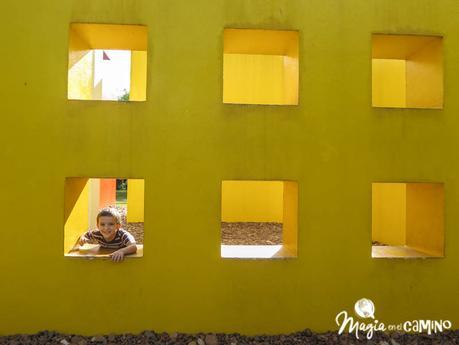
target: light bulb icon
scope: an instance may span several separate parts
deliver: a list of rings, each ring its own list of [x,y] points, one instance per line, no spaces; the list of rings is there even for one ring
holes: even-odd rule
[[[363,318],[370,318],[374,319],[374,315],[375,309],[374,303],[369,299],[365,298],[362,298],[355,303],[355,307],[354,308],[357,315]]]

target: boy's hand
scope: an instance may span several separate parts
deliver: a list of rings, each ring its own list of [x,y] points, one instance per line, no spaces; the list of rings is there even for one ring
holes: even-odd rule
[[[110,255],[113,262],[120,262],[124,260],[124,252],[121,250],[119,250],[114,252]]]
[[[81,236],[78,242],[79,245],[83,245],[88,242],[88,239],[83,236]]]

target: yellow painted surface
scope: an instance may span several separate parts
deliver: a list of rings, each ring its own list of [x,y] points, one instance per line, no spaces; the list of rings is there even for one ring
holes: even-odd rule
[[[439,36],[373,34],[372,39],[372,106],[377,107],[416,108],[443,108],[443,39]]]
[[[92,50],[92,49],[88,42],[87,42],[70,26],[69,35],[69,61],[68,68],[70,69],[85,55]]]
[[[407,221],[406,244],[411,247],[434,256],[444,256],[444,186],[441,184],[428,184],[412,183],[407,185]]]
[[[72,249],[82,233],[88,229],[88,202],[89,188],[88,179],[82,178],[67,178],[65,181],[65,196],[64,203],[65,201],[64,228],[64,253],[68,253]]]
[[[239,104],[290,105],[298,104],[298,76],[299,72],[298,53],[298,32],[294,31],[266,30],[224,29],[223,79],[223,102]]]
[[[99,212],[100,208],[100,178],[90,178],[88,181],[88,199],[87,203],[88,213],[88,219],[89,229],[93,230],[97,229],[97,216]]]
[[[89,45],[91,49],[102,49],[125,50],[132,50],[147,51],[147,27],[143,25],[117,25],[109,24],[87,23],[72,23],[70,26],[70,30],[75,33]]]
[[[388,245],[397,246],[406,244],[406,184],[402,183],[372,183],[372,240]]]
[[[413,54],[423,49],[425,46],[430,44],[434,38],[433,36],[415,35],[391,34],[372,34],[372,57],[378,59],[394,59],[409,60]]]
[[[284,57],[276,55],[260,55],[238,54],[224,54],[224,103],[259,104],[282,104],[284,100]]]
[[[372,59],[372,105],[375,107],[398,107],[402,108],[406,107],[406,60],[386,59]]]
[[[1,249],[0,334],[34,333],[45,329],[71,333],[95,334],[128,332],[139,333],[146,329],[170,332],[235,332],[247,334],[273,334],[310,329],[315,331],[338,330],[334,320],[338,310],[352,312],[355,301],[366,296],[375,302],[377,319],[388,324],[420,319],[449,319],[456,329],[459,324],[459,309],[457,268],[459,260],[459,212],[459,160],[454,158],[458,142],[459,77],[457,23],[458,1],[375,1],[263,0],[133,1],[112,0],[44,1],[4,0],[1,5],[7,20],[0,21],[3,47],[9,47],[0,57],[2,74],[0,110],[3,130],[0,140],[0,174],[3,185],[0,206],[3,214],[0,232],[9,242]],[[68,176],[145,177],[145,248],[149,248],[143,258],[116,264],[109,261],[66,258],[63,253],[64,180]],[[142,23],[149,28],[148,81],[147,102],[67,102],[68,30],[70,22]],[[227,260],[220,258],[221,180],[243,180],[284,179],[299,181],[298,258],[293,260]],[[222,105],[222,29],[228,26],[298,30],[300,34],[300,101],[298,107],[230,106]],[[419,260],[373,260],[370,253],[371,203],[372,181],[432,181],[445,182],[445,258]],[[408,28],[411,33],[426,34],[437,33],[444,36],[445,107],[441,110],[397,109],[371,109],[371,32],[405,33]],[[104,298],[92,298],[88,307],[82,307],[80,296],[87,290],[103,291]]]
[[[93,71],[94,59],[94,51],[80,51],[85,54],[83,56],[82,54],[80,59],[72,65],[68,72],[68,99],[93,99],[93,91],[94,75]]]
[[[283,223],[283,182],[277,181],[222,181],[222,199],[221,208],[223,222],[274,222]]]
[[[402,259],[425,258],[431,258],[432,256],[431,254],[425,253],[408,246],[381,246],[373,245],[372,248],[372,258],[391,259]]]
[[[285,56],[298,57],[298,31],[278,30],[241,29],[236,29],[226,28],[223,33],[224,39],[224,53],[229,54],[251,54],[274,55],[281,55]]]
[[[85,23],[72,23],[69,27],[69,52],[68,75],[68,99],[77,100],[102,100],[102,81],[94,86],[94,50],[98,49],[117,50],[127,50],[131,51],[131,80],[130,101],[146,101],[147,69],[147,27],[140,25],[120,25]]]
[[[147,75],[147,51],[131,51],[131,85],[129,99],[131,101],[146,101]]]
[[[372,240],[394,247],[382,251],[390,257],[398,256],[407,258],[413,251],[419,251],[425,256],[443,256],[444,248],[444,188],[443,184],[427,183],[372,183]],[[382,253],[380,248],[377,253]],[[408,247],[403,250],[403,246]],[[420,256],[416,254],[414,258]]]
[[[140,179],[128,179],[127,202],[127,222],[144,222],[144,195],[145,185],[144,180]]]
[[[407,107],[418,108],[443,108],[443,67],[442,38],[435,38],[413,54],[410,57],[407,61]]]
[[[282,243],[285,248],[288,252],[288,255],[291,256],[296,257],[298,253],[297,242],[298,244],[298,186],[297,182],[289,181],[284,181],[283,184],[283,218],[282,239]]]

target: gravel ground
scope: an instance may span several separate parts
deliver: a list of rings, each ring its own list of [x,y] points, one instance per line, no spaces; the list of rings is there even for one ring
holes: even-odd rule
[[[142,222],[138,222],[134,223],[127,223],[123,228],[132,234],[136,240],[137,244],[143,244],[144,228],[144,223]]]
[[[221,222],[222,236],[222,245],[277,245],[282,244],[282,224],[280,223],[243,222]]]
[[[222,245],[277,245],[282,244],[282,224],[280,223],[243,222],[221,222],[222,236]],[[144,230],[144,222],[136,222],[126,223],[126,209],[122,207],[116,207],[120,213],[122,219],[121,224],[123,228],[131,233],[135,238],[138,244],[143,244]]]
[[[342,344],[402,345],[446,345],[459,344],[459,331],[449,331],[430,336],[422,334],[414,335],[396,333],[388,334],[376,332],[371,340],[366,340],[363,333],[358,341],[354,335],[345,334],[338,336],[336,332],[317,334],[305,329],[305,331],[284,335],[267,336],[263,335],[250,337],[237,334],[207,334],[157,333],[150,331],[146,331],[138,335],[129,334],[85,337],[76,335],[69,335],[46,331],[31,335],[17,335],[0,337],[0,344],[22,345],[33,344],[79,345],[102,344],[106,345],[127,344],[186,345],[285,345],[299,345],[318,344],[325,345]]]
[[[144,228],[144,223],[142,222],[135,222],[127,223],[126,217],[127,211],[128,210],[124,207],[116,206],[115,208],[118,210],[121,216],[121,227],[129,232],[133,235],[136,240],[137,244],[143,244]]]

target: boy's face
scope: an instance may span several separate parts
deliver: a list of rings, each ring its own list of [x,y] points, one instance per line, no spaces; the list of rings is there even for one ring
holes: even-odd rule
[[[98,224],[98,228],[100,232],[101,232],[105,240],[109,241],[113,240],[119,228],[120,228],[120,224],[117,224],[115,218],[111,216],[101,216],[99,219]]]

